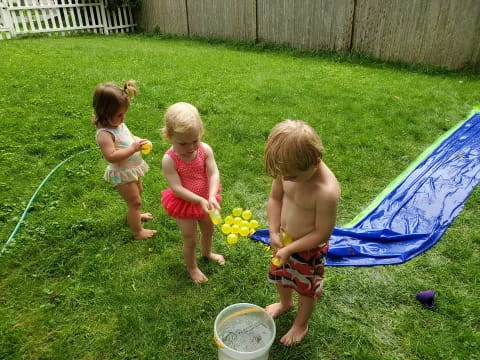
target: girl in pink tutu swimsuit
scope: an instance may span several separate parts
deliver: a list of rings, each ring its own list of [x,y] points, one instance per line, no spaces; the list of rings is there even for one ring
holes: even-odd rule
[[[170,187],[162,192],[162,197],[161,201],[168,215],[175,218],[183,238],[183,254],[189,275],[194,282],[199,283],[209,280],[198,267],[195,254],[197,239],[197,222],[201,233],[201,253],[204,258],[213,260],[223,265],[225,261],[222,255],[212,253],[212,238],[214,230],[214,226],[208,215],[209,210],[220,209],[219,203],[222,199],[219,195],[221,187],[219,183],[219,173],[211,147],[207,144],[200,141],[204,132],[203,125],[199,112],[193,105],[186,103],[176,103],[168,108],[165,114],[165,126],[162,130],[165,139],[171,143],[171,147],[164,156],[162,162],[162,168],[167,181]]]

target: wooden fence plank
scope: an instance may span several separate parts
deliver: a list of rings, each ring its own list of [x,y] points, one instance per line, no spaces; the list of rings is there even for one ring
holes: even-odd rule
[[[302,49],[348,51],[350,46],[351,28],[354,10],[354,0],[303,0],[301,5],[297,2],[286,0],[257,0],[258,40],[272,43],[283,44]]]
[[[11,38],[11,33],[13,32],[10,13],[7,10],[7,4],[6,0],[0,0],[0,40],[9,39]]]
[[[91,22],[91,23],[94,27],[93,29],[94,33],[97,33],[97,22],[95,18],[94,11],[94,7],[92,6],[90,7],[89,8],[89,18]]]
[[[42,30],[43,28],[41,19],[40,14],[40,12],[37,8],[35,11],[35,20],[37,25],[37,29]]]
[[[78,26],[80,30],[81,29],[84,27],[83,19],[82,19],[80,7],[75,7],[75,11],[78,22]]]
[[[142,0],[141,10],[136,12],[137,20],[141,27],[143,29],[147,31],[157,31],[167,34],[187,35],[189,34],[188,27],[187,15],[186,0]]]
[[[188,14],[188,19],[190,35],[196,35],[206,37],[212,37],[225,39],[244,40],[256,41],[256,0],[232,0],[228,1],[206,0],[187,0]]]
[[[74,8],[72,7],[69,8],[70,17],[72,21],[73,25],[72,28],[76,28],[78,27],[76,18],[74,10]]]
[[[122,9],[118,8],[116,10],[116,18],[118,21],[117,29],[119,29],[119,32],[123,33],[124,31],[123,27],[122,26],[123,24],[121,16],[121,10]]]
[[[112,18],[112,24],[111,29],[113,29],[115,33],[118,33],[117,13],[115,10],[110,10],[111,20]]]
[[[108,29],[109,27],[109,21],[106,12],[105,6],[105,2],[101,2],[100,7],[100,13],[103,25],[103,30],[104,34],[108,34],[109,33]]]

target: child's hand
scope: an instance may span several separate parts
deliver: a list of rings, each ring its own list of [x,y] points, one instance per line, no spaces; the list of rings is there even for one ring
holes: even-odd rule
[[[279,235],[279,234],[277,231],[276,233],[270,232],[270,246],[275,250],[279,249],[283,247],[283,245],[281,242]]]
[[[142,150],[142,145],[148,143],[148,140],[146,139],[135,138],[135,141],[130,145],[134,150],[134,152],[137,152]]]
[[[276,258],[279,259],[279,265],[277,266],[281,266],[287,263],[290,256],[291,255],[287,248],[282,248],[278,250],[275,255]]]
[[[207,214],[208,214],[209,208],[209,203],[206,199],[202,198],[201,197],[199,204],[203,211]]]
[[[209,210],[213,210],[216,209],[221,210],[221,208],[215,196],[211,196],[208,201],[209,207],[208,205]]]

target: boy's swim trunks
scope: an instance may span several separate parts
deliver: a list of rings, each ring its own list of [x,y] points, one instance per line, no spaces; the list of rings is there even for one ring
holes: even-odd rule
[[[322,295],[324,266],[328,249],[328,244],[316,248],[301,252],[292,254],[289,259],[288,263],[280,267],[271,264],[269,270],[268,278],[270,282],[273,282],[295,290],[301,295],[311,297],[318,297]]]

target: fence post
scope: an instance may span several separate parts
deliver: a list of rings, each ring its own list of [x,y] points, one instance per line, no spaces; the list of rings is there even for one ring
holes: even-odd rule
[[[9,32],[12,37],[16,37],[15,27],[14,29],[13,23],[10,12],[8,8],[8,1],[6,0],[0,0],[0,9],[1,15],[0,13],[0,18],[3,18],[4,26],[3,30],[6,30],[6,32]],[[7,33],[7,37],[8,39],[8,35]]]
[[[108,35],[109,34],[107,18],[106,11],[106,4],[107,0],[102,0],[100,1],[100,5],[102,20],[103,24],[104,34]]]

